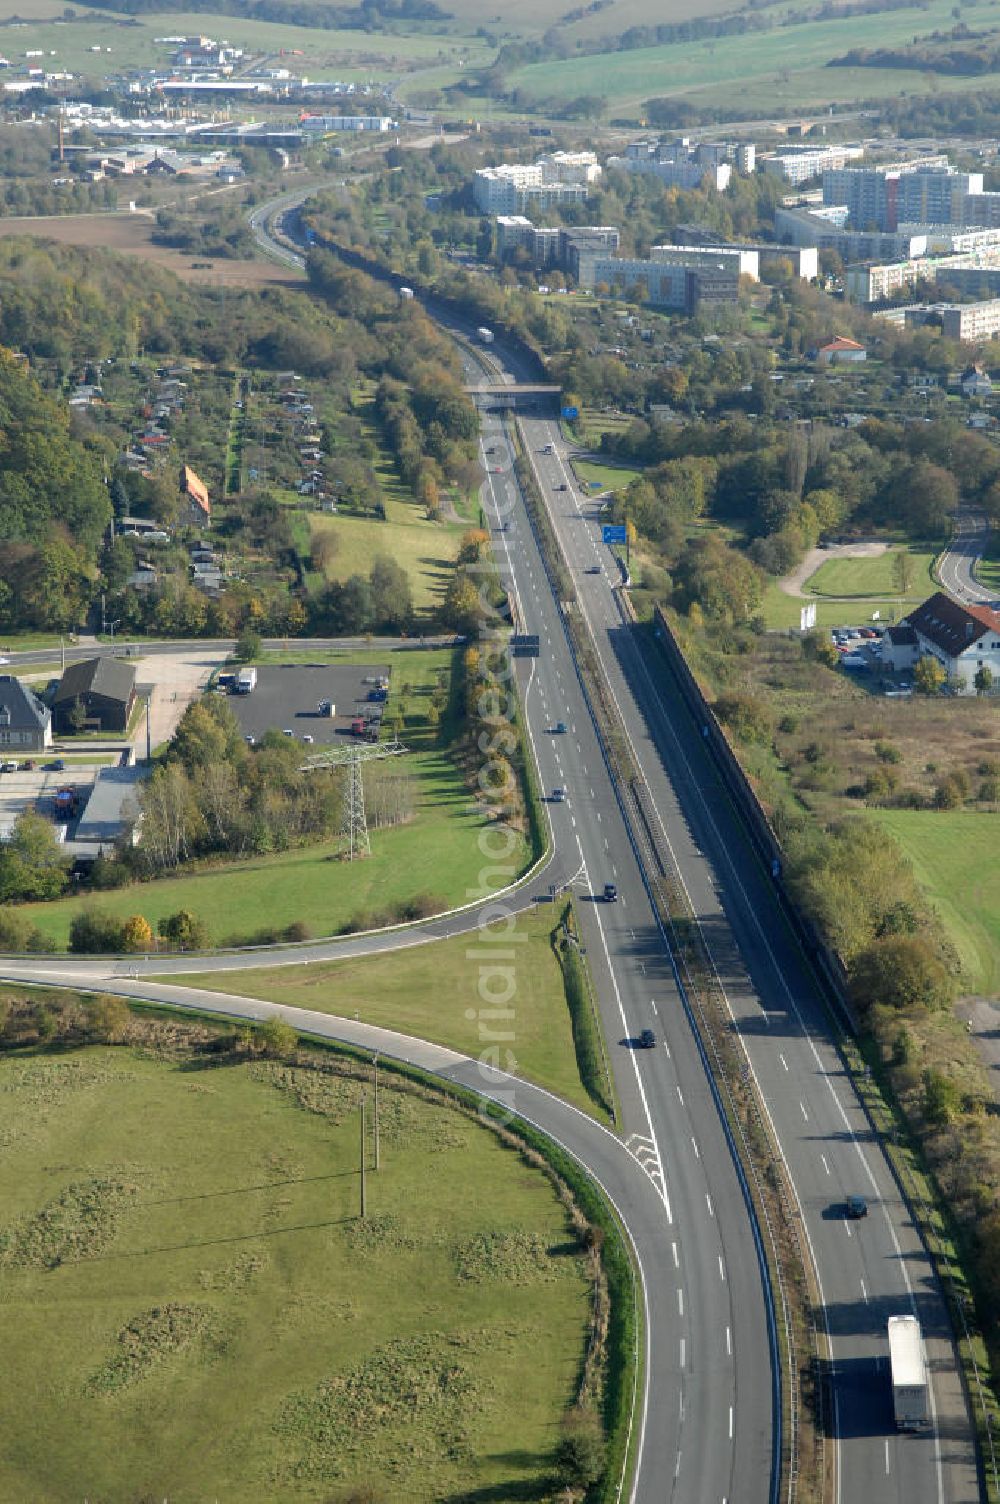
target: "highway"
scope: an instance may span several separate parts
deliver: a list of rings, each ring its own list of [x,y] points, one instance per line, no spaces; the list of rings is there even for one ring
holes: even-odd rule
[[[967,605],[984,605],[997,606],[996,591],[987,589],[976,579],[976,566],[987,546],[991,530],[989,521],[984,514],[973,512],[958,512],[955,517],[954,536],[938,561],[938,574],[943,588],[955,599]]]
[[[636,759],[654,800],[662,841],[672,854],[698,920],[762,1099],[765,1103],[798,1199],[818,1278],[832,1357],[831,1428],[835,1443],[836,1499],[970,1501],[980,1497],[974,1449],[946,1313],[932,1270],[884,1156],[848,1080],[812,976],[776,902],[771,877],[756,859],[655,643],[629,626],[620,600],[618,564],[600,540],[599,504],[581,499],[557,423],[525,418],[521,426],[565,558]],[[928,1435],[903,1437],[894,1433],[886,1368],[886,1318],[912,1309],[919,1315],[928,1344],[937,1420]],[[841,1213],[845,1197],[856,1192],[869,1198],[868,1219],[853,1224]]]
[[[530,901],[551,883],[572,882],[580,898],[581,928],[598,989],[621,1102],[628,1174],[616,1168],[623,1151],[595,1149],[592,1128],[563,1115],[553,1133],[595,1171],[618,1204],[641,1259],[647,1303],[647,1392],[637,1411],[638,1465],[635,1500],[762,1501],[773,1496],[776,1423],[773,1311],[736,1166],[576,673],[566,634],[512,474],[508,439],[500,420],[485,418],[483,441],[489,481],[485,500],[501,570],[519,601],[523,629],[540,635],[540,657],[518,661],[519,688],[543,788],[565,790],[566,799],[548,804],[554,844],[551,866],[509,905]],[[579,599],[670,850],[704,932],[751,1070],[770,1115],[798,1198],[820,1285],[834,1366],[830,1389],[836,1499],[938,1504],[979,1498],[975,1459],[942,1301],[924,1251],[832,1042],[830,1024],[809,973],[716,777],[700,738],[652,645],[627,625],[615,585],[618,567],[602,544],[593,504],[580,501],[557,424],[527,418],[523,430]],[[929,1435],[899,1437],[891,1425],[884,1319],[912,1307],[921,1316],[932,1366],[936,1422]],[[389,937],[364,937],[267,953],[268,963],[414,943],[475,922],[474,912]],[[110,970],[105,961],[41,958],[3,964],[5,975],[92,985]],[[171,959],[169,970],[228,968],[265,959],[246,955]],[[839,1211],[846,1194],[867,1194],[872,1209],[865,1223],[849,1224]],[[281,1010],[295,1023],[346,1038],[352,1026],[345,1020],[307,1020],[296,1010]],[[514,1100],[549,1131],[537,1091],[517,1081]],[[108,989],[156,997],[158,985],[121,975]],[[259,1015],[273,1006],[227,996],[219,1008]],[[629,1043],[647,1026],[657,1034],[657,1049],[638,1052]],[[618,903],[599,901],[607,881],[618,884]],[[482,1069],[453,1061],[441,1069]]]
[[[638,1462],[634,1500],[657,1504],[668,1496],[682,1504],[739,1500],[759,1504],[772,1499],[776,1373],[759,1262],[738,1174],[693,1036],[685,1023],[675,983],[575,672],[561,621],[510,469],[508,440],[500,425],[485,427],[483,449],[504,452],[485,455],[491,470],[488,500],[502,570],[544,647],[539,658],[518,660],[519,690],[543,788],[570,787],[566,801],[548,804],[555,853],[545,871],[502,905],[510,911],[571,882],[580,901],[581,930],[601,1000],[622,1110],[621,1149],[609,1150],[603,1133],[576,1113],[519,1081],[497,1082],[496,1090],[513,1093],[513,1106],[570,1148],[607,1187],[637,1249],[645,1289],[647,1398],[637,1410]],[[161,973],[279,964],[418,943],[477,924],[476,910],[384,937],[363,936],[254,953],[119,963],[98,958],[24,959],[3,964],[6,977],[88,986],[261,1017],[274,1006],[146,982],[136,973],[152,965]],[[357,1024],[278,1009],[299,1026],[351,1040]],[[375,1046],[420,1061],[426,1046],[381,1039]],[[645,1026],[657,1030],[659,1049],[638,1051],[630,1044]],[[480,1064],[465,1062],[462,1078],[482,1088]],[[600,900],[605,882],[616,882],[619,898],[613,905]]]

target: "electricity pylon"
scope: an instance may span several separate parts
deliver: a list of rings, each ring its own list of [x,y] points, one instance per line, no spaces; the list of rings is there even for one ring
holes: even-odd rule
[[[310,755],[301,766],[301,772],[348,765],[343,802],[345,831],[348,839],[348,857],[353,861],[355,857],[370,854],[370,847],[365,810],[362,764],[368,761],[381,760],[405,753],[408,749],[396,739],[392,742],[329,748]]]

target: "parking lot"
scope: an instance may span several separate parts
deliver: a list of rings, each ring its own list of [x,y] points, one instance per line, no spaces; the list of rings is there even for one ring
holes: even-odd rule
[[[352,738],[351,724],[354,717],[365,716],[378,726],[385,703],[370,697],[376,690],[376,679],[389,678],[390,668],[384,665],[333,665],[320,666],[277,665],[258,667],[256,688],[249,694],[230,694],[228,701],[246,735],[258,740],[270,729],[289,730],[301,740],[311,739],[318,747]],[[317,706],[323,701],[331,701],[336,709],[333,717],[321,714]]]
[[[35,808],[41,814],[52,817],[54,813],[53,798],[58,789],[73,788],[79,791],[79,807],[84,805],[94,785],[100,767],[77,763],[69,763],[62,772],[49,766],[56,760],[43,754],[36,757],[37,765],[34,769],[0,773],[0,837],[7,837],[17,818],[24,810]]]
[[[840,656],[840,663],[845,672],[858,676],[858,681],[872,692],[895,698],[908,698],[913,693],[912,676],[908,673],[896,673],[885,658],[882,632],[873,627],[860,628],[844,626],[831,629],[831,639]]]

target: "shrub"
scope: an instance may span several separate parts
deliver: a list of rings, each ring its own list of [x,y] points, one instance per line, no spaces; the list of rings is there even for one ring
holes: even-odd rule
[[[400,909],[400,917],[404,920],[411,921],[431,917],[445,911],[448,906],[447,900],[440,896],[429,892],[424,892],[416,895],[410,900],[403,903]]]
[[[569,1487],[589,1487],[600,1479],[604,1467],[605,1445],[598,1415],[592,1409],[577,1406],[563,1419],[561,1438],[556,1448],[555,1459],[560,1481]]]
[[[984,779],[980,786],[978,797],[980,801],[988,803],[1000,803],[1000,776],[991,776]]]
[[[55,950],[55,943],[24,916],[9,908],[0,908],[0,951],[16,953],[47,953]]]
[[[954,774],[950,774],[939,781],[935,789],[933,800],[934,807],[940,810],[952,810],[961,806],[963,802],[963,795],[960,781]]]
[[[952,979],[928,942],[919,935],[897,934],[878,939],[854,958],[850,970],[851,995],[855,1005],[864,1011],[879,1003],[900,1012],[920,1007],[945,1008],[955,992]]]
[[[281,1017],[272,1014],[259,1028],[258,1033],[259,1040],[265,1054],[274,1058],[286,1058],[294,1051],[298,1043],[297,1031]]]
[[[764,702],[751,695],[732,695],[720,697],[716,702],[714,708],[718,718],[731,728],[742,742],[766,744],[773,738],[774,724],[770,710]]]
[[[902,752],[892,744],[880,741],[875,744],[875,753],[879,760],[887,764],[898,765],[902,760]]]
[[[69,948],[71,952],[87,954],[103,954],[119,952],[124,949],[124,927],[121,921],[103,911],[95,909],[86,909],[71,921],[69,933]]]
[[[313,932],[310,926],[302,920],[296,920],[287,925],[283,932],[283,939],[290,943],[304,942],[313,938]]]
[[[153,947],[154,941],[152,927],[142,914],[135,914],[126,919],[122,928],[122,938],[123,948],[130,952],[144,952],[149,950]]]
[[[171,945],[181,950],[202,949],[208,945],[208,933],[205,924],[189,910],[181,909],[174,914],[160,919],[158,926],[159,935]]]
[[[89,1008],[89,1022],[91,1035],[100,1042],[112,1044],[121,1042],[126,1038],[131,1018],[130,1010],[124,999],[112,995],[104,994],[92,999]]]

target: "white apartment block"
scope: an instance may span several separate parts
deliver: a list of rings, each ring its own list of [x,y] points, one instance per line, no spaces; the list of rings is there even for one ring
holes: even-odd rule
[[[864,148],[859,145],[854,146],[838,144],[822,147],[787,147],[781,151],[762,154],[757,160],[757,170],[779,176],[795,185],[821,175],[826,171],[840,169],[864,156]]]
[[[584,183],[589,184],[597,181],[602,173],[596,154],[588,151],[572,152],[560,151],[540,156],[537,165],[542,169],[542,181],[546,183]]]
[[[733,245],[693,247],[669,244],[651,246],[649,259],[658,264],[672,264],[688,266],[721,265],[736,271],[736,275],[745,275],[755,281],[759,281],[759,254],[757,250]]]
[[[988,340],[1000,333],[1000,298],[969,304],[950,304],[938,305],[935,311],[940,314],[943,334],[949,338],[973,343]]]

